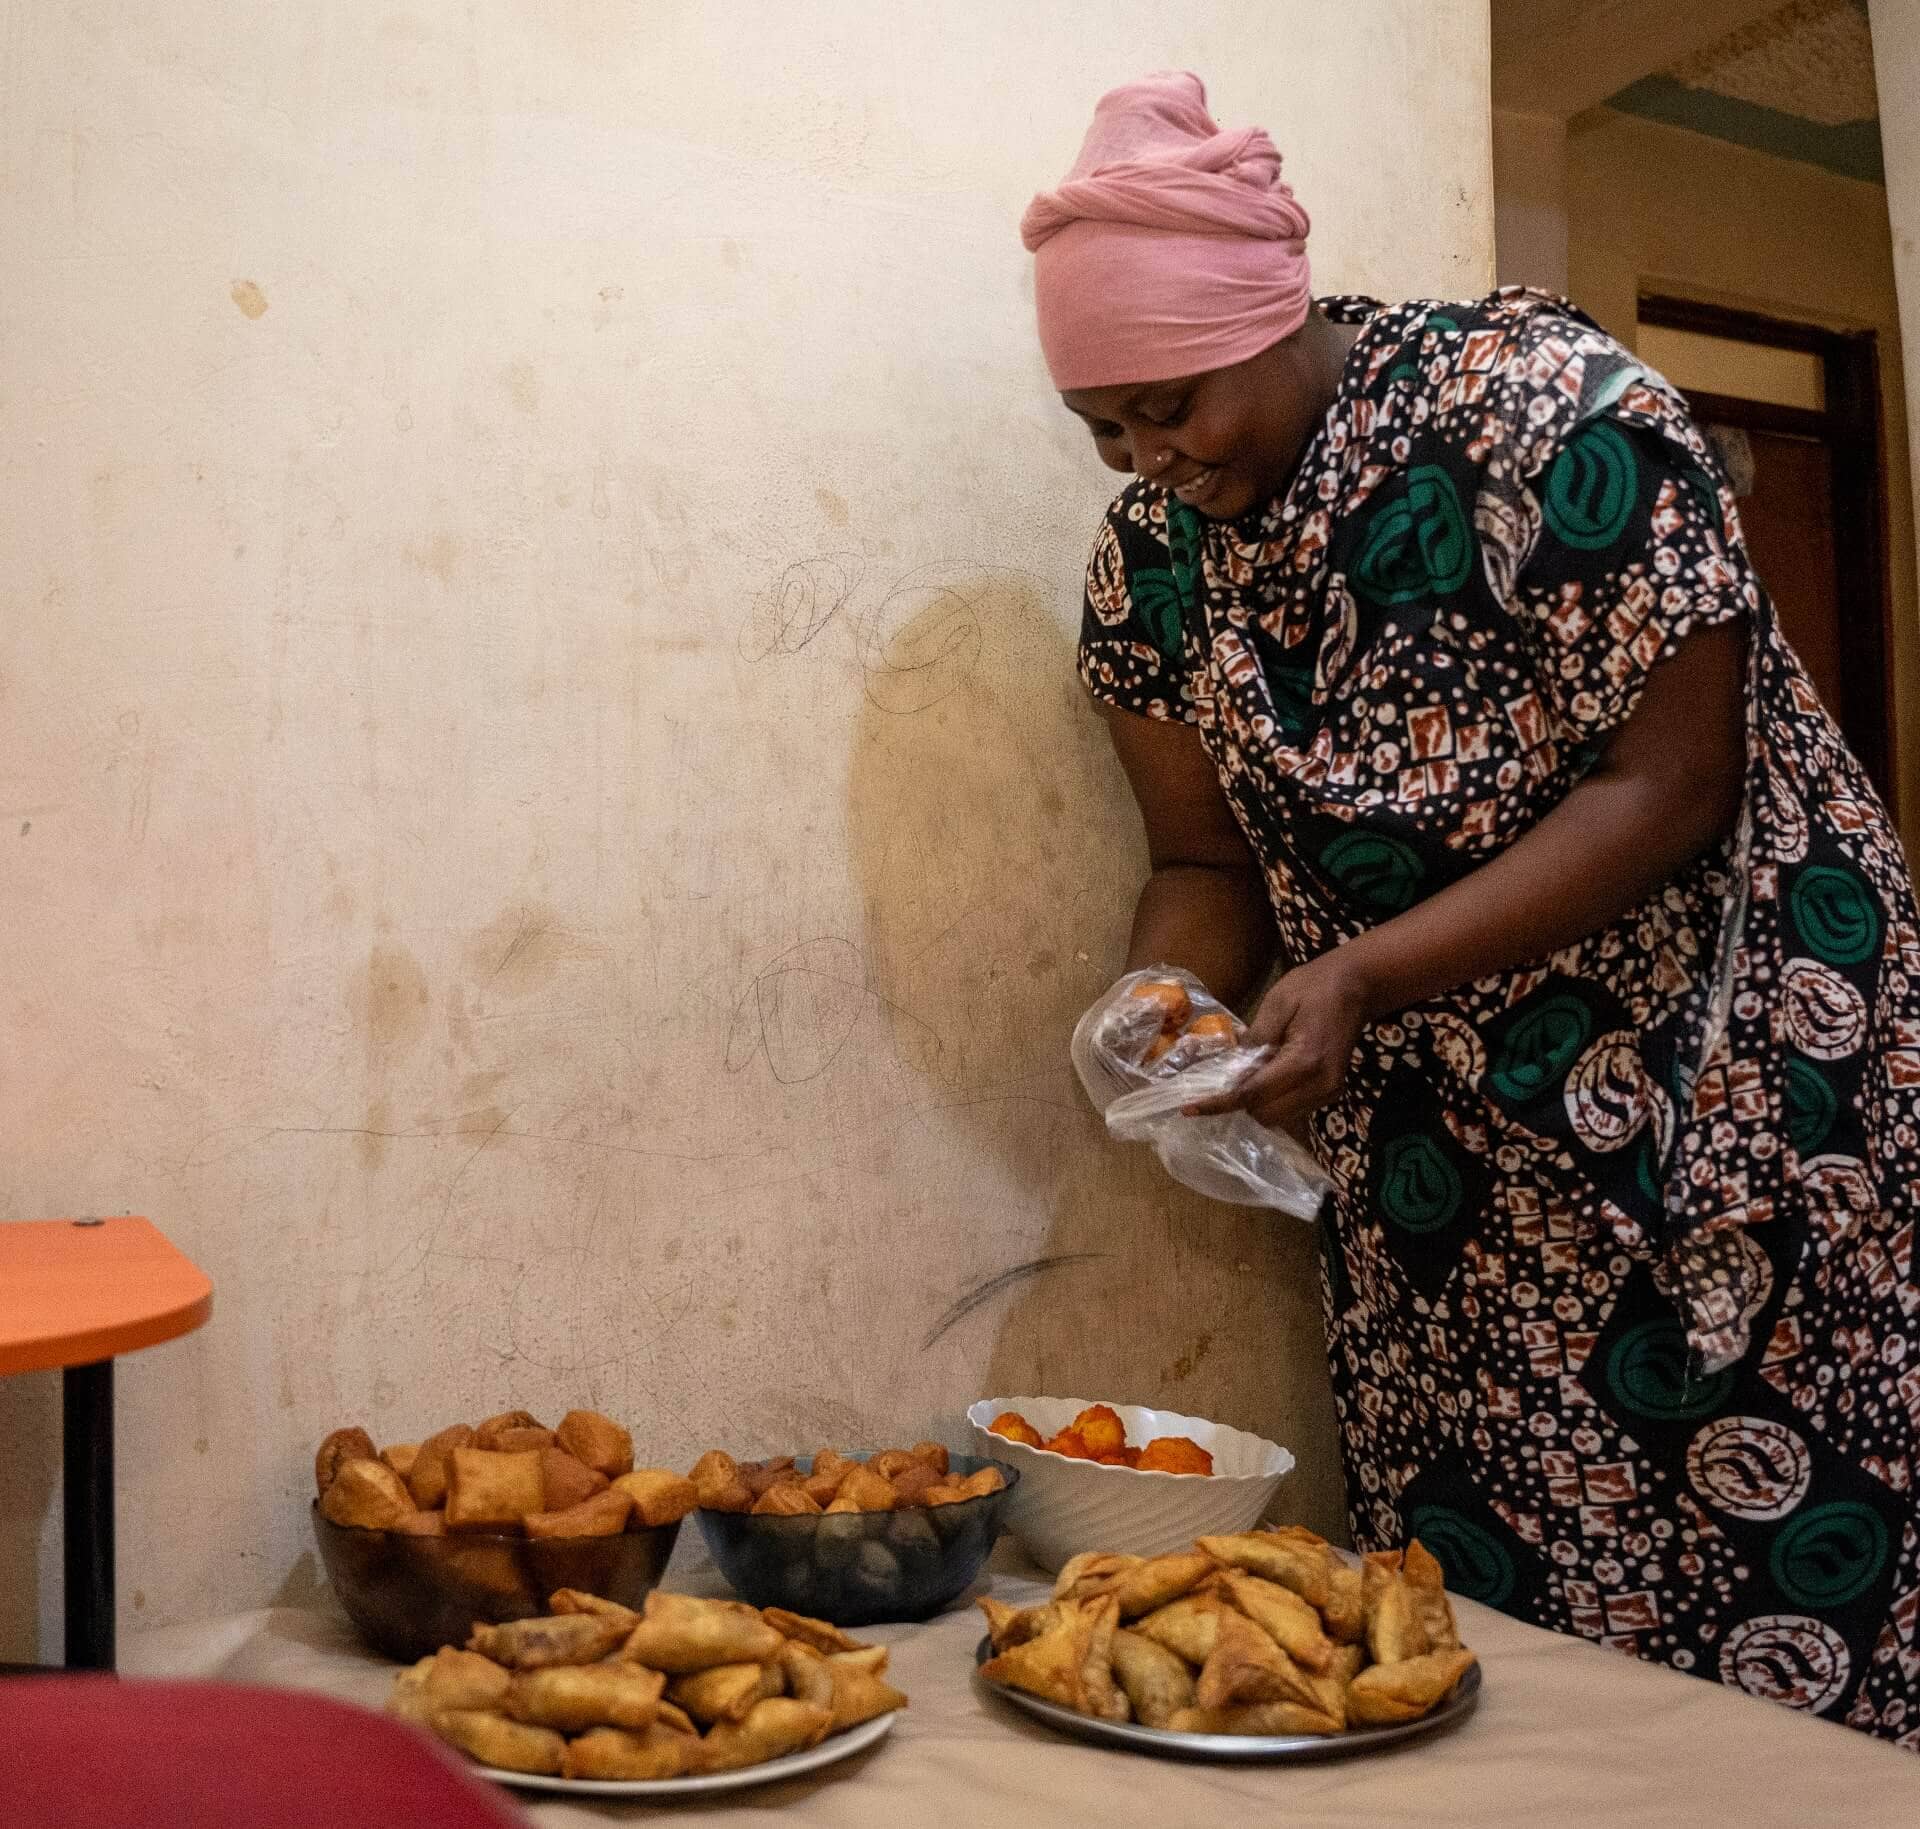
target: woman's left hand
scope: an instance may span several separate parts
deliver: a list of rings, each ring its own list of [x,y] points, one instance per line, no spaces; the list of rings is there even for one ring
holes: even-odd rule
[[[1331,1101],[1341,1090],[1361,1030],[1369,1019],[1368,993],[1360,973],[1341,955],[1347,948],[1337,948],[1281,977],[1267,992],[1247,1029],[1242,1046],[1272,1046],[1272,1056],[1228,1093],[1186,1107],[1188,1115],[1205,1115],[1243,1109],[1265,1126],[1282,1129]]]

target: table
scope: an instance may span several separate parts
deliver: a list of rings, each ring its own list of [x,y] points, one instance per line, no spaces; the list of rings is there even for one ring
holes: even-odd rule
[[[970,1680],[981,1617],[969,1607],[919,1627],[885,1627],[861,1634],[893,1647],[890,1675],[913,1704],[876,1750],[813,1777],[676,1807],[674,1815],[710,1824],[765,1825],[774,1818],[841,1829],[917,1829],[1140,1824],[1185,1829],[1197,1824],[1470,1825],[1475,1829],[1581,1824],[1802,1825],[1844,1821],[1853,1829],[1920,1823],[1920,1755],[1660,1667],[1516,1622],[1472,1603],[1455,1602],[1464,1637],[1482,1656],[1485,1684],[1478,1708],[1457,1730],[1366,1757],[1284,1769],[1175,1764],[1073,1743],[978,1692]],[[142,1634],[129,1641],[124,1666],[132,1672],[294,1685],[379,1707],[396,1669],[359,1649],[342,1617],[279,1608]],[[528,1819],[544,1829],[668,1819],[660,1806],[526,1801]],[[1001,1546],[990,1591],[1019,1604],[1045,1593]],[[723,1591],[701,1573],[675,1568],[668,1585],[693,1591]]]
[[[144,1217],[0,1222],[0,1374],[60,1368],[63,1374],[63,1551],[65,1582],[65,1658],[68,1669],[111,1670],[115,1662],[113,1438],[113,1363],[115,1356],[172,1340],[204,1324],[211,1310],[210,1281]]]

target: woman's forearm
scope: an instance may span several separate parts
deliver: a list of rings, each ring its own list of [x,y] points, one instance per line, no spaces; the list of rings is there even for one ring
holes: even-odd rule
[[[1558,805],[1500,856],[1430,899],[1340,949],[1342,965],[1370,1018],[1407,1007],[1466,982],[1537,960],[1608,926],[1634,907],[1732,827],[1739,809],[1744,777],[1744,628],[1732,624],[1697,635],[1654,670],[1633,717],[1591,773],[1571,788]]]
[[[1602,774],[1577,786],[1557,808],[1499,858],[1411,910],[1342,948],[1348,969],[1357,974],[1369,1018],[1422,1002],[1459,984],[1534,961],[1609,925],[1703,851],[1726,825],[1689,819],[1641,780]]]
[[[1129,970],[1165,963],[1191,970],[1224,1004],[1239,1005],[1259,987],[1272,963],[1277,938],[1262,879],[1256,870],[1233,870],[1203,865],[1169,864],[1155,870],[1139,895],[1128,954]]]

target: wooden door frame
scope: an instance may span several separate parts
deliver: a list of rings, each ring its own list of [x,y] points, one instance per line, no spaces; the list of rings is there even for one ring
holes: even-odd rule
[[[1823,365],[1825,408],[1819,412],[1682,389],[1697,418],[1741,428],[1815,438],[1825,443],[1831,455],[1831,513],[1839,610],[1838,640],[1843,704],[1833,709],[1849,743],[1890,810],[1894,806],[1891,608],[1877,337],[1873,330],[1849,332],[1669,295],[1642,293],[1637,306],[1640,323],[1816,355]],[[1867,614],[1850,615],[1848,606],[1862,606]]]

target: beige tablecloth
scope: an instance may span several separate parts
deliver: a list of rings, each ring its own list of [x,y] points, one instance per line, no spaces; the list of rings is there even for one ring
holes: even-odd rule
[[[1461,1603],[1462,1633],[1481,1655],[1485,1689],[1466,1722],[1433,1738],[1363,1757],[1282,1768],[1163,1762],[1068,1740],[978,1692],[971,1678],[981,1616],[969,1607],[921,1627],[883,1627],[866,1634],[893,1647],[891,1675],[913,1701],[889,1738],[870,1753],[806,1779],[670,1808],[711,1823],[764,1824],[772,1812],[835,1829],[1002,1829],[1008,1825],[1178,1826],[1269,1823],[1569,1826],[1573,1824],[1920,1825],[1920,1757],[1839,1727]],[[129,1637],[122,1649],[122,1671],[311,1688],[378,1708],[394,1670],[358,1648],[343,1620],[329,1613],[275,1609]],[[543,1827],[640,1820],[662,1807],[527,1800],[529,1819]],[[1043,1593],[1040,1583],[1004,1569],[991,1577],[994,1593],[1021,1602]],[[696,1590],[711,1584],[675,1573],[673,1585]]]

